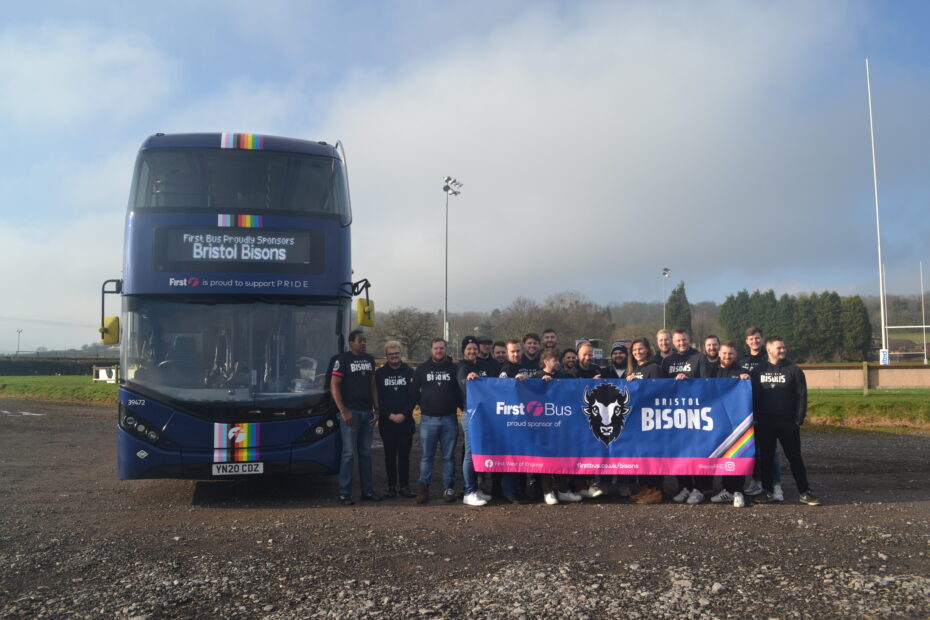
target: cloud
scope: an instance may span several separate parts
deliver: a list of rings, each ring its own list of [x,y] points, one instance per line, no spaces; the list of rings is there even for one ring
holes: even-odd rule
[[[158,50],[142,34],[124,35],[103,31],[91,25],[67,26],[48,24],[40,25],[9,27],[0,33],[0,80],[4,85],[4,95],[0,100],[0,114],[23,130],[50,132],[77,125],[87,132],[94,124],[119,122],[142,115],[155,108],[171,95],[176,82],[176,66],[170,56]]]
[[[860,59],[851,53],[861,14],[831,5],[745,6],[734,16],[726,4],[635,6],[601,3],[581,5],[567,17],[546,6],[389,77],[361,71],[348,78],[323,127],[325,134],[341,136],[348,148],[355,212],[354,269],[372,280],[381,307],[413,304],[430,310],[441,306],[443,297],[444,201],[439,179],[448,173],[465,182],[464,192],[450,202],[450,304],[455,310],[503,307],[518,294],[541,298],[558,290],[577,289],[599,301],[659,298],[661,291],[659,270],[666,265],[687,282],[691,299],[719,299],[741,288],[797,280],[818,291],[855,278],[869,265],[869,156]],[[867,251],[850,254],[846,243]]]

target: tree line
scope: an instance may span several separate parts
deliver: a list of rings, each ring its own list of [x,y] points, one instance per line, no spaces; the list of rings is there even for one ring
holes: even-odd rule
[[[518,296],[508,306],[490,311],[450,313],[450,350],[458,355],[458,343],[466,336],[488,336],[496,340],[520,338],[525,334],[551,328],[559,332],[559,347],[572,347],[578,338],[600,339],[607,348],[611,341],[646,336],[653,342],[656,331],[663,327],[663,309],[667,328],[684,327],[691,331],[694,341],[699,345],[709,333],[742,345],[746,326],[759,326],[766,335],[777,334],[786,339],[791,357],[798,362],[857,361],[868,359],[872,337],[870,310],[862,298],[856,295],[841,297],[833,291],[776,297],[774,291],[742,291],[730,296],[721,305],[707,301],[692,303],[688,300],[684,281],[680,282],[671,292],[666,302],[628,302],[616,304],[598,304],[576,291],[559,292],[541,301]],[[442,312],[425,311],[412,307],[402,307],[378,314],[377,326],[368,331],[370,351],[377,355],[387,340],[399,340],[404,347],[408,358],[418,360],[427,357],[430,339],[442,334]]]

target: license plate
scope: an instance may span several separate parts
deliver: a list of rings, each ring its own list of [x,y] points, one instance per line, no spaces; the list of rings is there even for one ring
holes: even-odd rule
[[[243,462],[239,463],[212,463],[212,476],[233,475],[256,474],[263,474],[263,462]]]

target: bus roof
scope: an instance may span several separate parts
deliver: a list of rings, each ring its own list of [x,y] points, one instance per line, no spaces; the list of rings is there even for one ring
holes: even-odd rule
[[[148,137],[139,150],[163,148],[231,148],[246,148],[252,150],[260,150],[307,154],[325,156],[342,159],[334,146],[322,141],[318,142],[282,137],[253,134],[225,133],[203,133],[169,134],[157,133]],[[232,146],[247,143],[251,146]]]

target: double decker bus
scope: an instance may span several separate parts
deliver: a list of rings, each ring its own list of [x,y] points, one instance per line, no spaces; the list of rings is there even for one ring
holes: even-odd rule
[[[358,299],[361,324],[370,324],[373,305],[367,301],[367,281],[353,283],[350,256],[351,207],[342,145],[252,134],[154,134],[144,142],[137,157],[126,218],[122,279],[104,282],[102,295],[121,294],[121,317],[101,317],[103,342],[121,342],[117,443],[119,478],[198,478],[338,471],[341,446],[337,420],[331,411],[326,378],[328,361],[346,346],[352,298],[364,290],[366,299]]]

